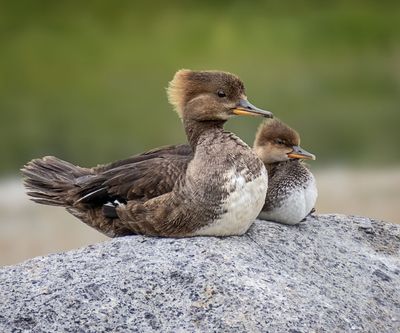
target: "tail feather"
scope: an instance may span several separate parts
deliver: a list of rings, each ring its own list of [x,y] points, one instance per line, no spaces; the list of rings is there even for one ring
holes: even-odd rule
[[[91,169],[82,168],[52,156],[47,156],[40,159],[34,159],[21,169],[24,179],[24,184],[28,191],[27,193],[31,198],[35,202],[48,205],[63,206],[71,206],[75,201],[79,199],[76,194],[79,188],[76,184],[77,178],[92,174]]]

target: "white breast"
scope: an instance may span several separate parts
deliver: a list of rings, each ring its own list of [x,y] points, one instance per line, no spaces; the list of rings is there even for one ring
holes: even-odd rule
[[[308,182],[305,188],[301,187],[295,188],[282,203],[278,208],[273,209],[269,211],[262,211],[257,218],[265,220],[278,222],[286,224],[297,224],[307,216],[315,205],[318,193],[315,180],[313,176]]]
[[[226,186],[227,190],[234,189],[223,203],[223,206],[226,212],[217,220],[210,225],[204,227],[195,232],[195,235],[213,235],[217,236],[240,235],[244,234],[257,217],[264,204],[268,185],[268,178],[266,170],[263,168],[261,175],[248,183],[244,176],[234,170],[229,171],[226,176],[228,180]]]

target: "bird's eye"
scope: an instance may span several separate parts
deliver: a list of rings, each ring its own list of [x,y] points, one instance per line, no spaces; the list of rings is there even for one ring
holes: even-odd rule
[[[226,95],[224,91],[222,90],[218,90],[217,94],[219,98],[220,97],[221,98],[226,97]]]
[[[284,145],[285,144],[284,140],[278,138],[278,139],[275,140],[275,143],[280,145]]]

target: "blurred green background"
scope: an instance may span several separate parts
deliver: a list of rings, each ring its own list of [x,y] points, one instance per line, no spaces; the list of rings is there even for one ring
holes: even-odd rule
[[[234,1],[145,2],[141,4],[131,1],[3,1],[0,6],[0,107],[2,118],[0,125],[1,162],[0,174],[16,173],[23,164],[32,158],[45,155],[54,155],[87,166],[125,157],[161,145],[184,142],[185,138],[180,122],[167,103],[165,88],[177,69],[221,69],[238,74],[245,82],[249,99],[259,107],[269,109],[300,132],[304,147],[318,155],[317,165],[336,163],[371,165],[395,164],[400,161],[400,3],[395,1],[307,1],[283,2],[254,1],[250,2]],[[259,120],[241,118],[232,120],[227,127],[251,144]]]

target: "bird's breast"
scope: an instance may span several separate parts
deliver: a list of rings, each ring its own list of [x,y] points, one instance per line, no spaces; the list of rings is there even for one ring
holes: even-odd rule
[[[307,216],[315,205],[318,193],[314,177],[311,174],[309,178],[305,183],[292,188],[287,193],[285,197],[279,198],[276,203],[275,207],[267,211],[261,211],[259,217],[260,219],[278,222],[286,224],[297,224]],[[274,198],[269,198],[269,201],[274,202]]]
[[[264,204],[268,185],[268,178],[266,170],[262,169],[258,175],[249,175],[249,169],[243,169],[239,171],[233,168],[224,174],[225,184],[223,185],[227,195],[222,202],[223,214],[207,225],[196,231],[195,235],[214,235],[219,236],[236,235],[240,235],[246,232],[257,216]]]

